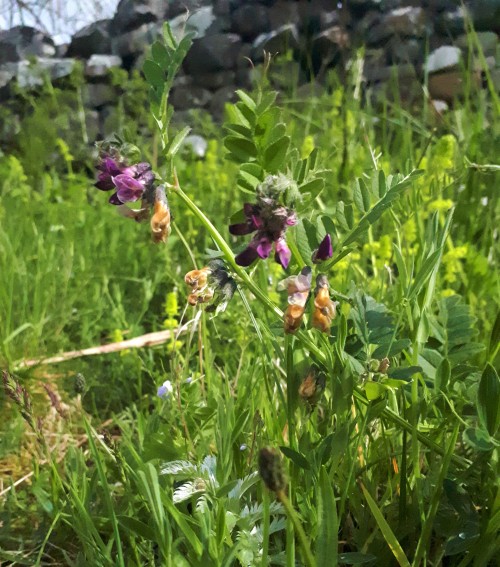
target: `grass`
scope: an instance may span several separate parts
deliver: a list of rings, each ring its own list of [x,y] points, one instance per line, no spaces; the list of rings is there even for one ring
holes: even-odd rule
[[[165,130],[141,143],[144,155],[169,183],[174,162],[181,187],[168,193],[175,226],[166,245],[153,246],[146,227],[118,217],[89,178],[73,147],[54,142],[57,159],[23,153],[21,145],[0,159],[3,184],[0,208],[0,336],[2,367],[12,369],[21,360],[99,344],[175,326],[192,318],[197,308],[188,307],[184,273],[204,265],[217,248],[240,285],[226,311],[213,318],[204,311],[191,331],[164,345],[23,370],[17,373],[20,390],[11,382],[0,402],[5,419],[0,434],[0,562],[23,565],[362,565],[493,565],[498,549],[498,323],[497,230],[499,216],[497,156],[500,123],[492,92],[471,92],[442,118],[392,102],[376,108],[359,100],[356,75],[344,88],[334,84],[322,97],[302,99],[292,90],[268,111],[257,110],[259,93],[242,94],[238,109],[229,106],[227,124],[250,123],[246,130],[221,130],[202,120],[196,126],[210,141],[204,161],[171,150],[173,141]],[[281,172],[320,194],[297,205],[301,222],[287,231],[294,256],[287,274],[270,258],[244,270],[235,264],[232,250],[241,250],[245,238],[228,236],[229,217],[254,196],[244,193],[246,152],[252,143],[263,172]],[[334,258],[318,268],[327,273],[338,314],[328,335],[303,325],[297,335],[284,335],[282,317],[287,298],[275,290],[278,281],[301,270],[325,229],[333,236]],[[273,467],[285,475],[286,490],[268,490],[258,477],[259,451],[266,446],[273,447]],[[156,397],[156,388],[168,378],[173,392],[166,400]],[[15,406],[36,417],[25,431]],[[52,391],[51,404],[42,383]]]

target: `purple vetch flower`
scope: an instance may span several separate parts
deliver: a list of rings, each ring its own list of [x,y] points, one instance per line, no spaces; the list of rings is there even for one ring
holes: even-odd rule
[[[243,212],[246,218],[245,222],[229,225],[229,232],[237,236],[255,233],[247,248],[237,255],[235,259],[237,264],[245,267],[249,266],[258,258],[264,259],[269,257],[274,243],[275,253],[275,260],[287,269],[291,258],[291,252],[286,243],[284,235],[287,228],[296,224],[297,220],[295,213],[290,209],[279,204],[275,199],[265,196],[258,196],[258,204],[244,203]]]
[[[332,242],[330,234],[326,234],[326,235],[319,245],[318,249],[315,250],[312,255],[312,262],[316,264],[325,261],[333,256],[333,251]]]

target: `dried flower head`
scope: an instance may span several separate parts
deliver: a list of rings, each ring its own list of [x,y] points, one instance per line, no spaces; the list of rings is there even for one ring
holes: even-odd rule
[[[153,240],[157,243],[161,242],[165,242],[171,231],[171,216],[167,198],[165,192],[165,188],[162,186],[158,186],[155,190],[154,195],[153,214],[150,221]]]
[[[332,322],[336,315],[336,303],[330,299],[328,281],[326,276],[321,274],[317,276],[315,292],[314,308],[312,322],[312,326],[325,333],[329,333]]]
[[[298,391],[301,398],[313,406],[318,400],[325,389],[326,377],[324,373],[318,372],[316,368],[311,368],[309,372],[300,385]]]
[[[265,447],[260,450],[258,460],[259,472],[267,488],[276,493],[280,493],[285,491],[287,487],[287,484],[284,472],[282,459],[280,454],[276,449],[269,447]]]
[[[191,288],[191,292],[188,297],[189,304],[194,306],[200,304],[205,304],[211,302],[211,304],[206,307],[206,311],[217,313],[224,311],[232,298],[236,289],[236,282],[229,274],[222,260],[215,259],[210,261],[207,266],[198,270],[193,270],[187,273],[184,278],[187,285]]]
[[[295,333],[299,328],[302,322],[306,304],[309,296],[312,280],[312,272],[311,268],[306,266],[302,270],[300,274],[296,276],[291,276],[279,282],[277,287],[278,291],[286,290],[288,294],[288,305],[284,315],[284,329],[286,333]]]

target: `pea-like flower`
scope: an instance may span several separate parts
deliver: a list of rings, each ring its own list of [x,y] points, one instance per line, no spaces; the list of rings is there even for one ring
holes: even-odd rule
[[[291,258],[291,252],[286,242],[285,233],[287,228],[296,224],[297,220],[295,212],[279,202],[280,194],[287,189],[279,186],[284,181],[275,176],[269,176],[257,191],[257,203],[244,203],[243,210],[245,221],[240,223],[236,223],[229,226],[230,233],[237,236],[255,233],[247,248],[237,255],[235,259],[237,264],[243,266],[250,266],[255,260],[268,258],[274,246],[275,254],[275,260],[287,269]]]
[[[329,290],[329,284],[326,276],[321,274],[317,276],[316,283],[314,305],[314,309],[312,321],[312,326],[318,329],[324,333],[329,333],[332,322],[336,315],[336,303],[330,299]]]
[[[318,249],[315,250],[312,255],[312,262],[316,264],[325,261],[333,256],[333,251],[332,242],[330,234],[326,234],[326,235],[319,245]]]
[[[115,191],[109,199],[109,203],[116,206],[118,211],[121,215],[139,222],[147,220],[153,211],[150,221],[152,234],[154,242],[165,242],[170,232],[171,216],[164,185],[155,186],[155,176],[150,163],[142,162],[130,165],[122,150],[110,143],[98,145],[101,156],[99,165],[96,167],[99,171],[98,180],[95,184],[96,188],[103,191]],[[129,207],[125,204],[137,201],[141,199],[141,207],[134,209]],[[126,145],[119,147],[130,149]]]
[[[197,270],[192,270],[185,275],[185,282],[191,288],[191,292],[188,297],[188,303],[193,306],[210,303],[206,308],[206,312],[213,312],[216,314],[225,310],[236,289],[236,282],[229,274],[222,260],[216,259],[209,262],[207,266]]]
[[[291,276],[279,282],[277,287],[278,291],[286,290],[288,294],[288,306],[284,315],[284,329],[286,333],[295,333],[299,328],[302,322],[306,304],[309,296],[312,280],[312,271],[310,267],[306,266],[302,270],[300,274],[295,276]]]

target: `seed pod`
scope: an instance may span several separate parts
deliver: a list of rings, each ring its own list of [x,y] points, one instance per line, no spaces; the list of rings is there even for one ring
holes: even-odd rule
[[[321,274],[317,276],[315,292],[314,309],[312,321],[312,326],[318,329],[322,332],[329,334],[332,321],[336,315],[336,305],[330,298],[328,281],[326,276]]]

